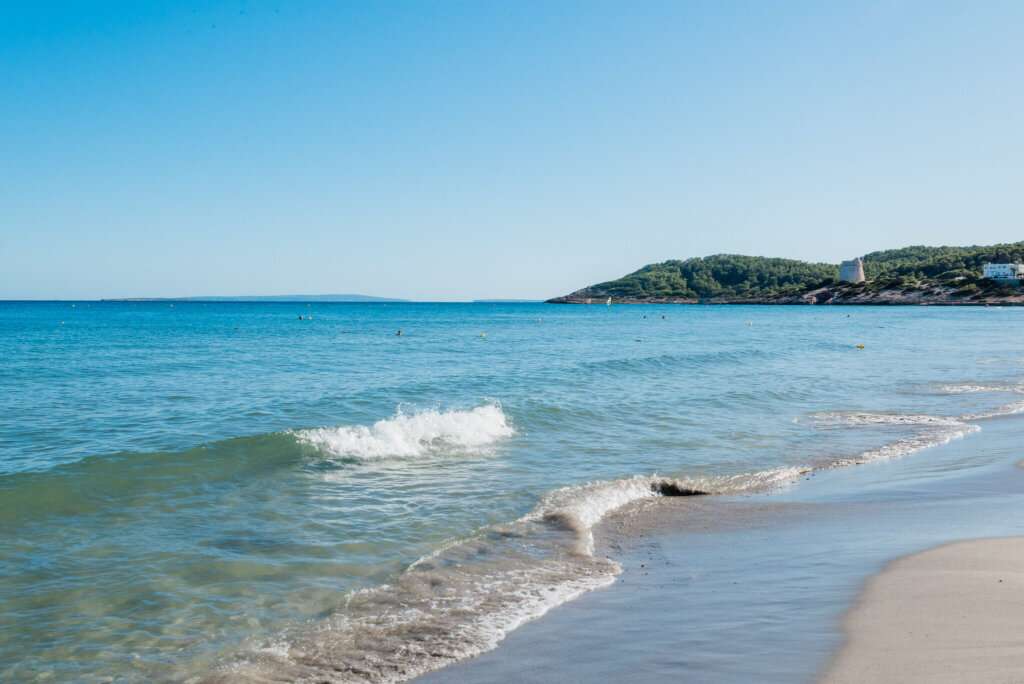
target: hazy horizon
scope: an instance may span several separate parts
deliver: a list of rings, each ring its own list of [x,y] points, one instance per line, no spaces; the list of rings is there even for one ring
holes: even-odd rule
[[[755,4],[651,1],[629,9],[605,2],[347,5],[316,1],[298,6],[222,0],[206,3],[38,3],[0,8],[0,54],[7,78],[0,82],[0,200],[5,208],[0,236],[0,299],[81,299],[347,292],[423,301],[548,298],[627,274],[648,263],[720,253],[764,255],[834,263],[871,251],[914,245],[988,244],[1020,240],[1018,185],[1024,148],[1020,125],[1024,5],[1014,3],[905,2]]]
[[[314,302],[318,300],[326,303],[455,303],[542,302],[600,282],[617,279],[650,264],[642,264],[628,271],[603,279],[581,284],[563,292],[535,298],[502,296],[437,299],[397,297],[384,293],[351,292],[265,293],[243,292],[223,294],[202,293],[158,296],[127,294],[116,296],[88,298],[64,297],[47,298],[43,297],[0,297],[0,301],[161,301],[187,302],[243,301],[247,300],[284,303],[293,302]],[[983,246],[984,245],[903,245],[900,247],[952,247]],[[862,257],[881,250],[871,250],[848,258]],[[838,266],[841,260],[829,261],[825,260],[818,263],[830,263]],[[765,255],[746,255],[768,258],[790,258]],[[723,254],[717,253],[699,256],[705,257]],[[353,298],[350,302],[340,298]],[[669,258],[658,261],[673,260]]]

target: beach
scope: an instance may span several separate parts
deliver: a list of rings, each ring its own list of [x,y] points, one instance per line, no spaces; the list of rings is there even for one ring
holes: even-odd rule
[[[958,542],[899,559],[888,565],[883,572],[872,578],[844,623],[848,641],[821,681],[825,684],[843,684],[857,682],[955,682],[978,681],[1009,684],[1024,679],[1024,545],[1024,537]]]
[[[1024,449],[1024,260],[1020,194],[1024,2],[242,2],[3,2],[0,155],[5,163],[0,280],[0,684],[668,684],[1024,683]]]

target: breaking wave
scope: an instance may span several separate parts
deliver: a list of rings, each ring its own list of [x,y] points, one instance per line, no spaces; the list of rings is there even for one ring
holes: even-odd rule
[[[906,427],[917,428],[911,436],[898,439],[852,457],[837,459],[819,465],[818,467],[833,468],[864,464],[873,461],[902,457],[926,449],[944,444],[980,430],[976,422],[1006,416],[1024,413],[1024,400],[1004,405],[988,411],[954,416],[860,412],[822,412],[811,414],[807,417],[813,425],[821,430],[846,427]],[[956,385],[961,393],[1004,391],[1019,392],[1018,386],[1004,386]]]
[[[754,493],[793,481],[809,469],[793,467],[732,475],[676,478],[657,476],[639,476],[607,481],[599,481],[557,489],[544,496],[538,505],[525,519],[557,522],[577,532],[581,553],[593,554],[593,528],[609,513],[637,500],[659,496],[688,496]]]
[[[1007,404],[991,410],[974,414],[968,414],[961,417],[966,421],[982,420],[1018,414],[1024,412],[1024,402],[1016,402]]]
[[[381,420],[370,426],[357,425],[299,430],[292,433],[299,442],[312,446],[329,456],[365,461],[386,458],[410,458],[432,453],[469,452],[482,449],[514,434],[514,429],[498,403],[490,403],[467,410],[424,410],[408,414],[399,410],[393,417]]]
[[[393,583],[350,593],[342,610],[317,624],[284,635],[274,641],[255,645],[224,666],[205,681],[218,683],[258,681],[399,682],[492,649],[513,629],[586,592],[611,584],[622,569],[614,560],[594,556],[593,529],[607,514],[646,498],[755,492],[792,482],[808,469],[784,468],[729,476],[676,479],[654,475],[593,482],[550,491],[529,513],[512,523],[489,526],[470,538],[454,541],[410,565]]]
[[[819,428],[873,426],[927,426],[932,427],[951,426],[963,424],[959,417],[953,417],[919,414],[903,414],[843,411],[836,412],[820,412],[811,414],[807,417],[813,425]]]
[[[1018,385],[981,384],[971,383],[959,383],[957,384],[944,384],[937,387],[938,391],[944,394],[962,394],[983,393],[1006,392],[1021,392],[1022,388]]]
[[[917,414],[907,414],[840,411],[809,414],[808,418],[815,427],[821,429],[875,427],[914,428],[913,434],[894,440],[876,448],[869,449],[854,456],[831,460],[818,466],[829,469],[863,464],[876,461],[903,457],[919,451],[944,444],[981,429],[967,421],[967,417],[958,417]]]
[[[271,641],[251,644],[213,672],[206,682],[295,681],[385,683],[404,681],[495,648],[512,630],[589,591],[611,585],[622,569],[614,560],[595,556],[594,529],[610,514],[627,510],[636,502],[670,496],[738,495],[763,492],[792,483],[811,472],[903,456],[956,439],[981,429],[971,421],[1024,410],[1024,401],[984,415],[945,416],[847,411],[819,412],[804,418],[817,429],[895,428],[913,433],[856,456],[801,466],[726,475],[670,477],[653,474],[567,486],[547,492],[530,511],[513,522],[487,526],[468,538],[453,540],[411,564],[390,584],[351,592],[341,610],[312,624],[296,628]],[[333,455],[366,459],[397,455],[418,455],[440,448],[481,448],[513,433],[499,405],[487,405],[467,411],[428,411],[407,416],[401,414],[372,426],[301,431],[297,438]]]
[[[880,447],[865,451],[853,457],[834,460],[825,465],[829,468],[836,468],[867,463],[874,461],[898,458],[926,449],[941,445],[982,429],[976,425],[960,422],[954,422],[949,424],[941,423],[938,428],[920,432],[914,435],[888,443]]]

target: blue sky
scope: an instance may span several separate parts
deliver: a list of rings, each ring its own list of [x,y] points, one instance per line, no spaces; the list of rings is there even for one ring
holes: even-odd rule
[[[1021,222],[1024,145],[1024,3],[1016,2],[446,2],[118,2],[2,3],[0,11],[0,298],[42,298],[351,292],[436,300],[500,297],[543,298],[624,274],[649,262],[727,252],[835,261],[873,250],[915,244],[972,244],[1024,239]]]

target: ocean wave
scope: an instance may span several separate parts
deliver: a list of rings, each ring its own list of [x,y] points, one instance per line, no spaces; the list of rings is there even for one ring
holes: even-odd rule
[[[901,457],[958,439],[982,429],[974,422],[1024,413],[1024,400],[1004,405],[988,411],[957,416],[942,416],[922,414],[905,414],[844,411],[812,413],[807,416],[815,427],[827,429],[841,427],[869,427],[884,426],[918,428],[913,435],[892,441],[879,447],[867,450],[855,456],[833,460],[820,464],[821,468],[836,468]],[[1016,386],[1007,386],[994,389],[990,386],[980,389],[972,385],[957,385],[963,394],[978,391],[1018,391]]]
[[[495,648],[512,630],[589,591],[610,585],[623,569],[613,560],[595,556],[594,533],[603,520],[635,503],[670,496],[738,495],[763,492],[788,484],[813,471],[900,457],[956,439],[981,429],[969,421],[980,416],[959,417],[855,411],[831,411],[806,415],[813,426],[822,429],[892,427],[913,433],[856,456],[815,464],[725,475],[687,476],[639,475],[567,486],[547,492],[528,513],[512,522],[486,526],[470,537],[452,540],[414,562],[391,583],[350,593],[342,609],[315,624],[297,628],[278,638],[250,646],[219,667],[207,682],[263,681],[401,682]],[[363,429],[341,428],[326,432],[336,440],[325,449],[339,455],[422,454],[440,444],[486,445],[512,433],[499,407],[488,406],[461,413],[478,415],[473,419],[435,412],[402,416]],[[475,425],[471,430],[446,430],[440,425]],[[408,419],[418,426],[405,431],[397,427]],[[307,440],[324,450],[327,439],[316,443],[305,430]],[[432,426],[427,430],[416,423],[417,415]],[[344,435],[339,448],[336,434]],[[1014,408],[1024,412],[1024,402]]]
[[[946,394],[998,393],[999,392],[1021,392],[1022,388],[1018,385],[991,384],[969,383],[940,384],[936,389],[941,393]]]
[[[286,470],[300,464],[304,455],[293,439],[281,432],[257,436],[233,438],[177,452],[129,452],[92,456],[46,470],[16,473],[0,476],[0,526],[55,516],[77,517],[113,511],[143,510],[165,499],[188,500],[198,488],[207,488],[218,482],[228,482]]]
[[[619,373],[629,375],[654,373],[661,374],[673,370],[692,369],[697,370],[708,367],[717,367],[724,364],[733,365],[749,365],[761,359],[776,356],[786,351],[756,348],[744,348],[742,349],[720,349],[712,351],[684,351],[646,356],[632,356],[624,358],[611,358],[581,361],[575,364],[578,371],[582,373],[597,373],[604,375],[611,373]]]
[[[608,514],[638,500],[660,496],[689,496],[752,493],[761,491],[793,481],[810,469],[803,467],[791,467],[730,475],[674,478],[655,475],[647,476],[640,475],[614,480],[598,481],[556,489],[544,496],[537,506],[525,519],[555,521],[575,531],[579,537],[581,552],[589,554],[593,552],[593,528]]]
[[[205,681],[223,683],[240,681],[399,682],[493,649],[512,630],[589,591],[610,585],[622,569],[615,561],[594,556],[593,529],[609,514],[642,499],[670,496],[694,496],[761,491],[793,481],[809,469],[783,468],[735,475],[685,478],[644,475],[564,487],[545,494],[532,511],[510,523],[488,526],[469,538],[452,541],[412,564],[393,583],[350,593],[342,610],[319,623],[247,649]]]
[[[807,419],[816,427],[823,428],[836,427],[881,426],[931,426],[935,427],[960,425],[963,421],[960,417],[954,417],[923,414],[909,414],[849,411],[833,411],[831,412],[818,412],[807,415]]]
[[[966,414],[960,418],[965,421],[972,421],[983,420],[1018,414],[1024,412],[1024,401],[1004,405],[988,411],[972,414]]]
[[[117,510],[142,509],[158,496],[189,498],[196,487],[209,487],[212,483],[252,477],[300,466],[310,458],[307,448],[314,448],[322,457],[368,461],[392,457],[417,457],[431,454],[476,453],[492,448],[497,442],[514,434],[513,426],[499,404],[493,403],[466,410],[399,412],[393,417],[371,425],[291,431],[228,439],[177,452],[129,452],[92,456],[47,470],[0,475],[0,526],[51,516],[80,516],[112,510],[110,502],[117,503]]]
[[[824,465],[825,468],[837,468],[868,463],[873,461],[900,458],[922,450],[942,445],[980,430],[979,426],[963,422],[955,422],[931,424],[940,426],[935,429],[924,431],[911,436],[888,443],[880,447],[868,450],[852,457],[833,460]]]
[[[299,442],[313,447],[330,456],[358,460],[372,460],[386,458],[407,458],[446,452],[468,452],[488,447],[498,441],[514,434],[514,428],[498,403],[490,403],[467,410],[423,410],[407,414],[400,410],[391,418],[380,420],[370,426],[359,425],[299,430],[291,433]]]
[[[824,469],[831,469],[902,457],[961,438],[981,428],[968,422],[975,416],[944,416],[924,414],[911,414],[853,411],[814,412],[806,417],[814,427],[820,429],[893,428],[903,428],[912,430],[912,434],[864,451],[854,456],[823,461],[817,466]]]

